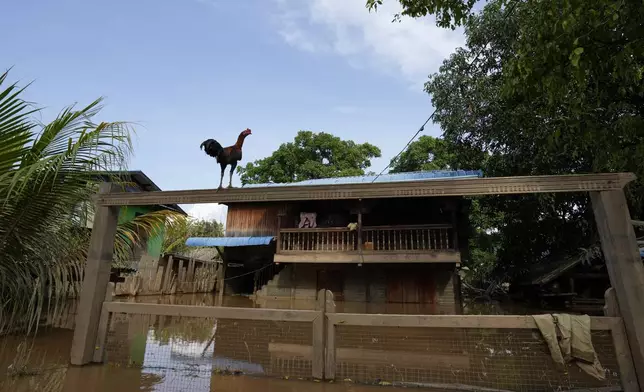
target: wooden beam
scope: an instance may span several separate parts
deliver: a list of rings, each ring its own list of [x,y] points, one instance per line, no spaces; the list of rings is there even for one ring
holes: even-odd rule
[[[325,352],[325,325],[326,299],[326,293],[324,289],[319,289],[317,296],[317,305],[318,317],[313,321],[312,330],[313,339],[312,344],[312,377],[320,380],[324,378],[324,364],[325,360],[324,356]]]
[[[460,253],[455,251],[433,251],[411,252],[362,251],[362,255],[358,252],[308,252],[295,251],[291,252],[283,252],[274,256],[274,261],[280,263],[346,263],[350,264],[371,263],[460,263]]]
[[[277,219],[277,224],[276,243],[276,253],[279,253],[281,249],[281,234],[282,222],[282,218],[283,216],[278,214]]]
[[[219,269],[219,272],[217,282],[218,287],[219,285],[218,302],[218,306],[223,306],[223,300],[226,282],[226,277],[227,263],[224,261],[221,265]]]
[[[636,179],[633,173],[605,173],[569,175],[475,178],[459,178],[383,183],[340,184],[307,186],[276,186],[249,188],[187,190],[148,192],[124,192],[97,196],[97,202],[102,205],[140,205],[266,202],[301,200],[334,200],[448,196],[467,196],[484,195],[598,191],[622,189],[627,183]]]
[[[71,364],[76,365],[83,365],[93,361],[95,346],[102,306],[105,299],[109,282],[115,237],[118,222],[119,208],[111,206],[96,206],[95,214],[81,291],[71,350]],[[99,189],[99,195],[104,195],[117,190],[116,184],[108,183],[102,183]]]
[[[335,379],[336,359],[335,325],[329,317],[326,317],[326,351],[324,371],[324,376],[325,380],[331,380]],[[328,316],[336,313],[336,306],[333,293],[329,290],[325,290],[325,315]]]
[[[334,325],[401,327],[459,328],[487,328],[510,329],[539,329],[531,316],[517,316],[503,315],[499,316],[485,315],[404,315],[337,313],[332,314],[327,311],[327,320]],[[609,317],[591,317],[591,330],[612,330],[614,323],[619,318]]]
[[[641,259],[623,190],[592,192],[591,197],[593,209],[611,285],[615,290],[620,311],[623,319],[636,372],[640,384],[644,383],[644,327],[644,266]]]
[[[357,250],[361,252],[362,252],[363,248],[362,233],[362,211],[358,211],[358,219],[357,226],[358,224],[357,231]]]
[[[183,317],[208,318],[215,318],[243,320],[295,321],[307,322],[311,322],[319,317],[319,311],[307,310],[271,309],[249,308],[216,307],[208,306],[182,305],[170,305],[146,303],[119,302],[106,303],[105,308],[111,313],[118,313],[148,315]]]

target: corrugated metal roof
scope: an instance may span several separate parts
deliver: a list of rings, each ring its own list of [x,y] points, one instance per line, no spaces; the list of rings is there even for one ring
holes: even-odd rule
[[[290,183],[276,183],[248,184],[243,187],[245,188],[270,187],[285,186],[305,186],[324,185],[347,184],[372,183],[405,182],[429,180],[455,178],[474,178],[483,177],[482,170],[443,170],[441,171],[424,171],[401,173],[384,174],[378,177],[374,175],[366,176],[341,177],[317,179]]]
[[[206,247],[219,246],[228,247],[251,246],[269,245],[274,237],[270,236],[258,237],[192,237],[187,239],[186,244],[187,246],[200,247]]]

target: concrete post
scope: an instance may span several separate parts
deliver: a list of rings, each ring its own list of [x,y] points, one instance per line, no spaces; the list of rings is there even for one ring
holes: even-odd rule
[[[103,301],[106,296],[109,280],[119,212],[119,207],[97,205],[96,209],[87,260],[84,270],[84,275],[76,320],[71,352],[71,364],[76,365],[83,365],[92,362]],[[99,194],[106,194],[117,190],[116,184],[104,183],[100,185]]]
[[[634,365],[640,385],[644,384],[644,327],[644,266],[641,259],[625,196],[623,190],[591,192],[591,200],[611,285],[614,289],[626,331]]]

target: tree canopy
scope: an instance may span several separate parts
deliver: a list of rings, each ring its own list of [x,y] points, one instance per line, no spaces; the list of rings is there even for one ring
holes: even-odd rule
[[[371,159],[381,157],[381,152],[379,148],[369,143],[358,144],[350,140],[344,140],[336,136],[323,132],[299,131],[293,142],[284,143],[268,157],[255,161],[237,169],[241,177],[242,184],[255,183],[286,183],[312,179],[347,176],[364,175],[366,169],[371,166]]]
[[[200,220],[188,218],[183,216],[172,225],[164,232],[163,253],[174,253],[183,255],[189,253],[190,248],[186,246],[186,240],[191,237],[220,237],[224,236],[224,229],[223,224],[215,220]]]
[[[408,146],[407,150],[398,157],[393,159],[390,164],[390,172],[394,173],[427,170],[447,170],[453,168],[455,164],[454,160],[455,156],[444,139],[423,135],[417,140],[413,142]]]
[[[640,217],[644,212],[643,190],[644,128],[644,28],[644,3],[636,1],[624,2],[563,0],[490,1],[480,12],[473,13],[469,1],[401,0],[404,14],[414,17],[436,14],[438,23],[462,24],[465,28],[466,46],[456,50],[424,86],[436,110],[434,119],[441,127],[446,145],[460,167],[482,168],[487,176],[526,175],[621,171],[634,171],[639,178],[628,190],[629,203],[633,217]],[[514,269],[519,264],[528,265],[558,254],[574,252],[596,241],[593,218],[586,195],[556,194],[487,198],[481,200],[483,210],[495,214],[503,212],[498,228],[500,232],[499,264]],[[378,5],[380,1],[369,1],[368,6]],[[422,156],[422,152],[410,156]]]

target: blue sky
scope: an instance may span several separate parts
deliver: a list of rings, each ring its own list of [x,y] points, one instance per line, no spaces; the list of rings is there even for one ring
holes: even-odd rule
[[[100,119],[136,122],[135,156],[129,167],[146,172],[162,189],[212,188],[218,185],[219,167],[198,148],[205,138],[214,138],[226,145],[233,144],[240,131],[248,127],[253,130],[244,147],[244,163],[270,155],[280,144],[291,140],[300,129],[328,132],[347,139],[379,145],[384,157],[373,162],[372,170],[380,171],[402,147],[432,111],[430,97],[422,92],[422,83],[456,47],[463,44],[462,32],[438,29],[431,18],[390,23],[398,5],[392,0],[376,14],[367,12],[363,0],[121,0],[99,1],[63,0],[21,0],[3,5],[3,25],[7,32],[0,40],[3,49],[2,68],[14,67],[9,78],[24,84],[33,81],[26,98],[45,107],[41,118],[46,121],[68,104],[86,104],[100,96],[107,98]],[[198,217],[222,216],[217,206],[199,206],[191,211]],[[437,126],[427,126],[426,134],[439,135]],[[233,184],[240,185],[236,175]]]

